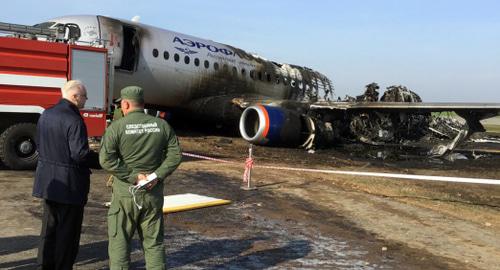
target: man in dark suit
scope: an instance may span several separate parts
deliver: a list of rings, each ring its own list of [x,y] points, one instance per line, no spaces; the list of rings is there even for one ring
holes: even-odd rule
[[[72,269],[78,252],[84,208],[89,190],[91,172],[87,164],[87,159],[90,153],[86,127],[80,114],[79,109],[83,108],[87,99],[87,93],[84,85],[79,81],[72,80],[67,82],[62,88],[62,99],[54,106],[44,111],[38,122],[36,142],[39,153],[39,160],[37,166],[33,191],[33,196],[43,199],[44,209],[40,241],[37,261],[40,269],[61,270]]]

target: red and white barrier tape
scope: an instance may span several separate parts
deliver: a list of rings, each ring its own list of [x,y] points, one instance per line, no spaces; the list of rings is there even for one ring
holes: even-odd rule
[[[261,168],[266,169],[281,170],[305,172],[325,173],[330,174],[357,175],[355,176],[372,176],[379,177],[396,178],[412,180],[437,181],[447,182],[470,183],[479,184],[500,185],[500,180],[496,179],[475,178],[453,177],[442,176],[422,175],[395,174],[389,173],[362,172],[350,171],[332,170],[314,169],[300,168],[284,167],[261,165],[254,165],[254,159],[248,158],[245,163],[244,181],[248,181],[248,176],[252,168]],[[216,161],[225,163],[242,164],[238,162],[224,160],[193,154],[182,152],[183,155],[202,159]]]
[[[254,166],[254,159],[250,158],[247,158],[245,162],[245,170],[243,176],[243,182],[246,183],[250,180],[250,174],[251,170]]]
[[[241,164],[241,163],[233,161],[231,161],[215,158],[210,157],[206,156],[199,155],[185,152],[182,152],[182,155],[190,157],[202,159],[206,160],[217,161],[222,163],[226,163]]]

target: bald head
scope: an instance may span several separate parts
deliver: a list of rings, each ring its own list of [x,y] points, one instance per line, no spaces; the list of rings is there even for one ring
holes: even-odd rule
[[[64,86],[61,88],[62,97],[72,103],[80,109],[82,109],[84,106],[86,102],[87,98],[87,92],[85,87],[81,81],[77,80],[71,80],[67,82],[66,82]]]

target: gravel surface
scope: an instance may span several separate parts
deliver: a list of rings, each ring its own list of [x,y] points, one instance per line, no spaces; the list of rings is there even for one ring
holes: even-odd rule
[[[230,205],[170,214],[166,218],[166,232],[165,237],[168,269],[499,269],[500,261],[500,186],[444,183],[286,171],[255,168],[252,172],[252,178],[258,189],[249,191],[241,189],[244,164],[248,146],[242,139],[211,136],[179,136],[184,151],[234,161],[230,164],[186,158],[177,171],[166,180],[165,190],[167,194],[192,193],[232,200]],[[473,177],[500,179],[499,159],[494,157],[451,162],[411,156],[381,159],[366,157],[364,148],[352,146],[337,149],[316,151],[312,154],[300,149],[254,147],[256,164],[288,167]],[[33,171],[10,171],[0,169],[0,212],[0,269],[34,269],[42,208],[39,200],[32,197]],[[108,175],[103,170],[95,170],[92,176],[91,191],[86,209],[80,250],[75,269],[107,269],[106,208],[103,204],[110,199],[110,190],[105,185]],[[136,237],[133,243],[132,259],[133,269],[144,269],[144,262],[140,244]]]

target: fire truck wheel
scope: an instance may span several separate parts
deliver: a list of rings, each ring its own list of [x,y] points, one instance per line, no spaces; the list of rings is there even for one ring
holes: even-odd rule
[[[38,154],[35,143],[36,125],[32,123],[18,123],[7,128],[0,136],[0,158],[4,164],[11,169],[18,170],[32,169],[36,168],[38,158]]]

